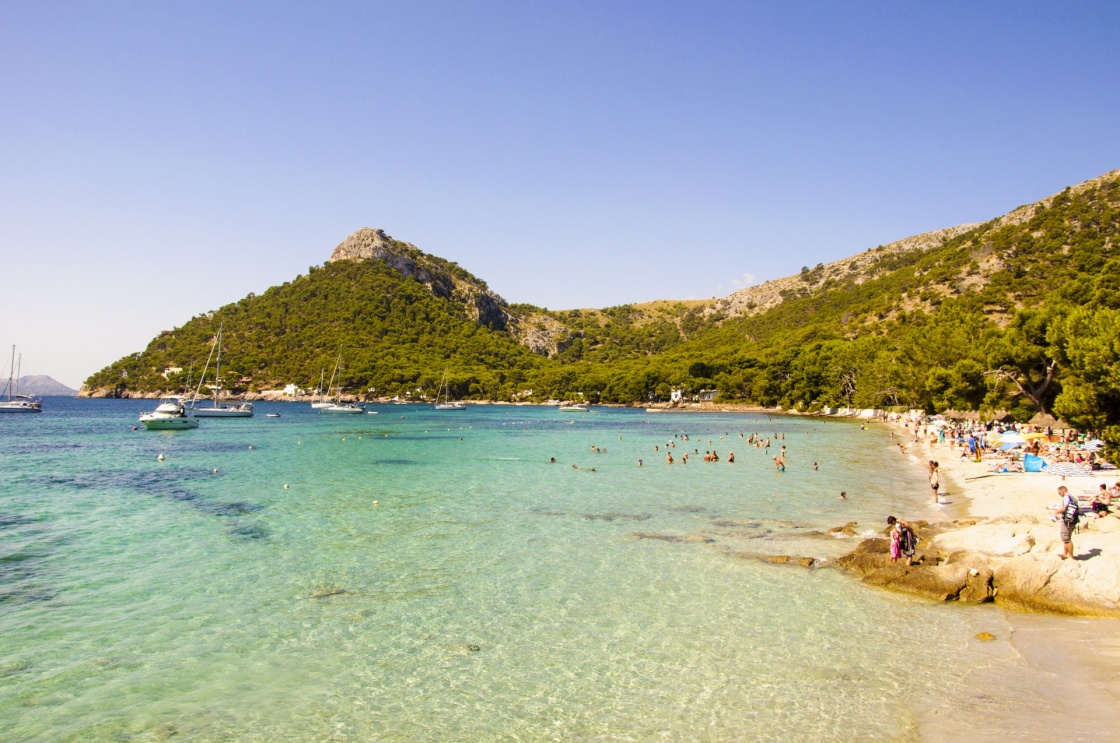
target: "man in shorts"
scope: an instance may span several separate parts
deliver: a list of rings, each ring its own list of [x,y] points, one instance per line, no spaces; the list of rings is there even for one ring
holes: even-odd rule
[[[1079,519],[1079,506],[1075,498],[1070,495],[1065,485],[1058,488],[1058,493],[1061,498],[1059,502],[1048,507],[1054,513],[1054,517],[1059,523],[1059,533],[1063,548],[1061,559],[1073,558],[1073,549],[1071,534]]]

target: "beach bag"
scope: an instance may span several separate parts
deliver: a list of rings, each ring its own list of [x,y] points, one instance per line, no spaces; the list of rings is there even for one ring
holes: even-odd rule
[[[903,526],[900,530],[900,547],[903,554],[912,555],[916,549],[920,539],[912,530]]]
[[[1062,519],[1065,524],[1072,527],[1078,524],[1080,515],[1079,513],[1080,509],[1079,504],[1071,496],[1066,504],[1062,515]]]

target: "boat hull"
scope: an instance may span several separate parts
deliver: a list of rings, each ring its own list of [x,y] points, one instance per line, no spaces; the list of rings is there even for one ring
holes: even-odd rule
[[[179,417],[155,417],[147,418],[142,416],[139,421],[149,430],[185,430],[199,427],[199,422],[191,418]]]
[[[366,412],[363,408],[355,406],[337,405],[333,405],[319,410],[321,414],[363,414]]]
[[[201,418],[253,418],[253,411],[237,408],[197,408],[193,410],[193,416]]]
[[[42,411],[40,406],[27,403],[12,403],[0,402],[0,413],[41,413]]]
[[[437,411],[462,411],[467,409],[467,405],[460,403],[448,403],[444,404],[436,404],[433,408]]]

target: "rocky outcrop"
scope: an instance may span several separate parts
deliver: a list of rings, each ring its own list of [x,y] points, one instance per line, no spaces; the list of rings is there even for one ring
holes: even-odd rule
[[[505,331],[514,319],[504,299],[489,290],[483,282],[455,264],[425,253],[411,244],[395,240],[382,230],[363,227],[351,234],[333,249],[329,261],[378,261],[407,277],[411,277],[428,288],[434,296],[460,301],[477,325]]]
[[[948,559],[936,550],[920,549],[915,555],[915,565],[908,565],[902,560],[891,562],[888,540],[882,537],[864,541],[852,552],[838,559],[836,564],[861,576],[864,583],[910,594],[937,601],[954,601],[970,604],[984,603],[993,600],[993,575],[991,570],[982,564],[968,559]]]
[[[758,315],[780,304],[788,297],[816,293],[824,290],[826,284],[854,276],[857,284],[872,280],[880,274],[876,266],[885,255],[922,250],[937,246],[950,239],[979,226],[979,224],[963,224],[910,237],[828,264],[822,264],[811,270],[806,267],[801,274],[778,279],[742,289],[715,303],[705,310],[705,314],[717,314],[729,317]]]
[[[992,601],[1007,608],[1070,615],[1120,617],[1120,557],[1105,551],[1106,540],[1120,528],[1120,519],[1110,515],[1100,519],[1088,518],[1075,538],[1075,559],[1062,561],[1056,527],[1052,522],[1029,518],[997,518],[976,523],[976,519],[926,528],[918,533],[927,539],[915,557],[921,559],[913,566],[890,561],[888,540],[881,538],[864,540],[856,549],[836,560],[835,564],[862,577],[863,583],[934,600],[974,604]]]

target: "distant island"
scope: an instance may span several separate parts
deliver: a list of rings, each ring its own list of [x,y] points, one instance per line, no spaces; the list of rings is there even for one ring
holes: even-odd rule
[[[18,390],[20,394],[39,396],[77,396],[78,390],[73,389],[45,375],[29,375],[18,378]]]

